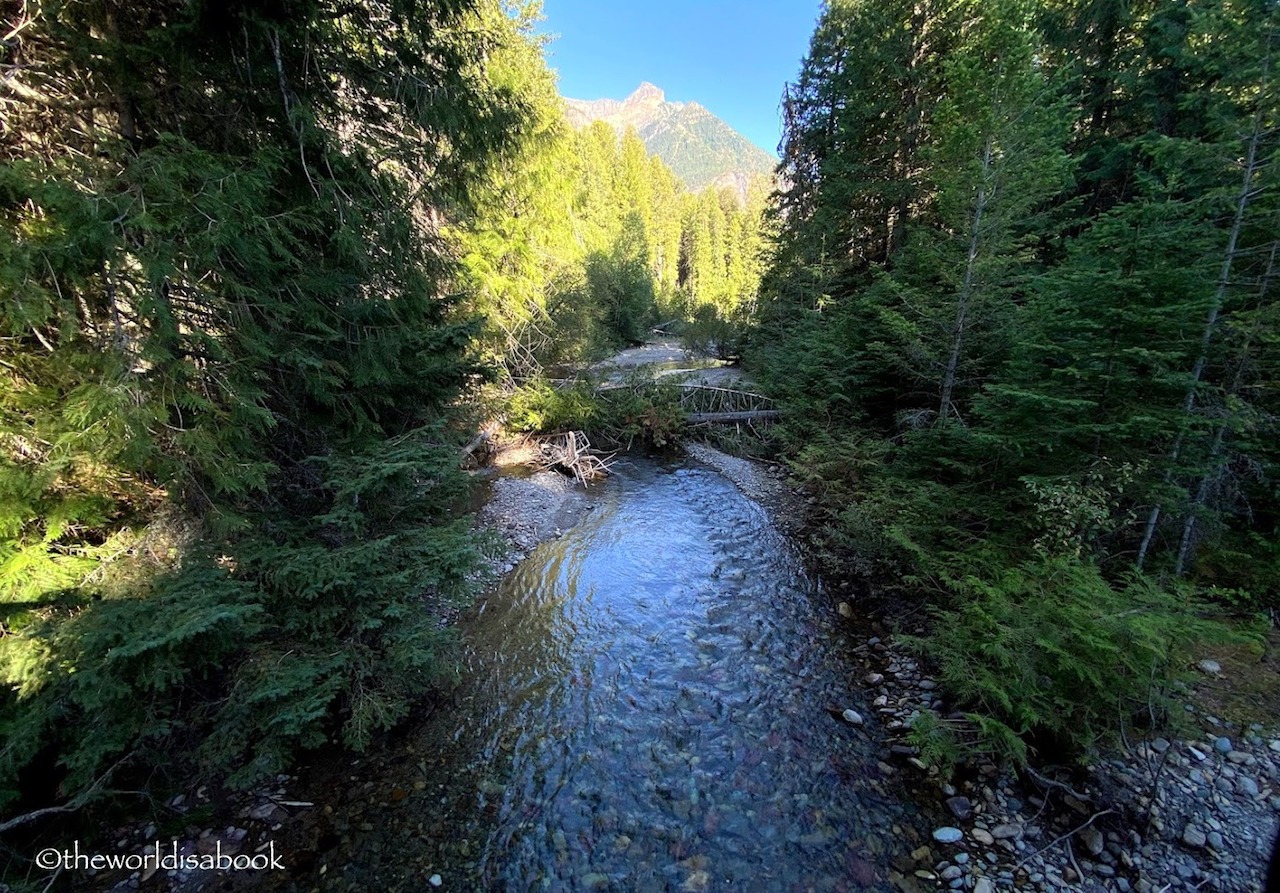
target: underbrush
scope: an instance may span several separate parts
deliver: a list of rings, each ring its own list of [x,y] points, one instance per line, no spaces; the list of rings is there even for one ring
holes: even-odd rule
[[[604,386],[586,379],[556,387],[544,378],[531,379],[513,391],[507,399],[506,422],[511,429],[528,434],[560,433],[572,430],[584,431],[595,442],[629,449],[638,443],[647,447],[661,448],[673,444],[685,430],[685,413],[681,406],[679,389],[673,384],[651,380],[639,371],[623,382]]]

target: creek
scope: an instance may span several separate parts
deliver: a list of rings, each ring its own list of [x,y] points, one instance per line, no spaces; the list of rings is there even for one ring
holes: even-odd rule
[[[902,828],[913,820],[878,768],[878,744],[870,731],[839,718],[845,707],[868,713],[832,600],[806,573],[801,560],[761,508],[718,472],[691,460],[671,463],[625,455],[606,482],[592,487],[586,519],[531,552],[460,624],[466,656],[453,702],[413,730],[407,750],[423,759],[431,784],[400,807],[422,833],[388,843],[389,827],[372,827],[343,875],[353,889],[427,889],[434,873],[445,890],[796,891],[888,890],[885,863],[903,849]]]

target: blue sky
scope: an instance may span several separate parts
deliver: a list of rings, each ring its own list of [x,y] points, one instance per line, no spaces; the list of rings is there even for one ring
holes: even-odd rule
[[[697,101],[765,150],[775,153],[781,130],[779,104],[784,84],[796,77],[820,9],[819,0],[544,0],[542,32],[557,36],[548,48],[548,64],[559,72],[561,94],[579,99],[624,98],[644,80],[661,87],[670,101]]]

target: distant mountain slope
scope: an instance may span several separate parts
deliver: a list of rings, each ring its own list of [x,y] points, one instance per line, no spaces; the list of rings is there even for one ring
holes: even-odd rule
[[[624,100],[602,99],[591,101],[566,98],[569,122],[579,128],[599,119],[621,131],[633,126],[651,154],[661,158],[692,191],[699,191],[708,186],[732,186],[744,193],[747,180],[753,175],[772,173],[777,160],[755,145],[699,104],[666,102],[662,89],[646,82]]]

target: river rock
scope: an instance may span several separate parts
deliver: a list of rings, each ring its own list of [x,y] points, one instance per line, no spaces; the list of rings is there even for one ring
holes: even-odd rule
[[[960,829],[948,826],[944,826],[935,830],[932,835],[935,840],[941,843],[954,843],[958,842],[963,838],[963,834]]]
[[[1080,833],[1080,839],[1089,853],[1095,857],[1099,856],[1104,850],[1105,842],[1102,834],[1096,827],[1090,826],[1083,829]]]
[[[438,887],[442,886],[443,882],[441,875],[437,874],[432,874],[428,880],[429,884],[434,887]]]
[[[853,610],[851,606],[848,602],[840,601],[837,608],[839,615],[846,618],[851,618],[853,615]]]
[[[850,708],[843,711],[841,715],[844,720],[852,725],[861,726],[864,722],[863,717],[857,712]]]
[[[1230,752],[1234,749],[1231,740],[1224,736],[1216,739],[1214,743],[1214,749],[1221,754],[1225,754]]]
[[[1198,669],[1207,674],[1214,675],[1220,675],[1222,667],[1217,661],[1210,659],[1201,659],[1197,665]]]
[[[979,877],[975,883],[973,893],[994,893],[994,888],[993,883],[988,877]]]
[[[994,838],[991,833],[984,829],[980,828],[975,828],[970,831],[970,836],[977,842],[985,846],[991,846],[994,842]]]
[[[875,672],[871,672],[864,677],[867,684],[874,685],[881,683],[884,679],[883,675]]]
[[[1207,842],[1207,838],[1204,832],[1192,824],[1188,824],[1185,829],[1182,836],[1182,841],[1187,845],[1194,848],[1203,848]]]
[[[968,820],[973,816],[974,810],[971,802],[967,797],[961,796],[954,796],[949,798],[945,801],[948,808],[956,818],[962,821]]]
[[[1022,827],[1016,824],[1004,823],[997,826],[991,830],[991,836],[996,839],[1007,839],[1016,838],[1020,836],[1022,832]]]

